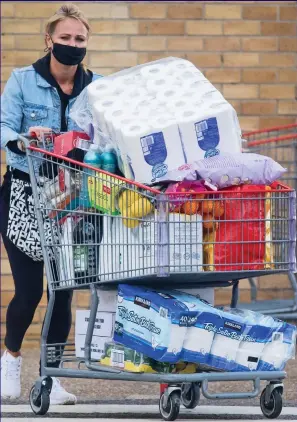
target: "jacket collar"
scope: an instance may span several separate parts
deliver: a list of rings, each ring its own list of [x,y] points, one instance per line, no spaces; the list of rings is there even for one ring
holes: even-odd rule
[[[50,88],[51,86],[51,84],[46,81],[40,74],[36,72],[36,76],[37,84],[38,86],[46,88]]]

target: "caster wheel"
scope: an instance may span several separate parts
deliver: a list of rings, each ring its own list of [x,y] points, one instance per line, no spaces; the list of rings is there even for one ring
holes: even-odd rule
[[[164,392],[160,398],[159,407],[162,418],[166,421],[172,421],[176,420],[179,414],[180,408],[180,394],[176,392],[172,392],[168,398],[166,406],[164,406],[165,398]]]
[[[183,383],[181,387],[181,403],[188,409],[193,409],[198,405],[200,398],[200,387],[199,383]]]
[[[281,414],[283,405],[282,402],[282,395],[280,391],[278,390],[273,390],[271,394],[269,402],[266,402],[265,397],[266,390],[265,388],[262,392],[260,399],[260,405],[263,415],[267,418],[272,419],[276,418]]]
[[[48,390],[45,388],[42,389],[41,396],[36,400],[34,397],[35,386],[34,385],[31,389],[29,399],[31,408],[35,415],[45,415],[48,411],[50,404],[50,396]]]

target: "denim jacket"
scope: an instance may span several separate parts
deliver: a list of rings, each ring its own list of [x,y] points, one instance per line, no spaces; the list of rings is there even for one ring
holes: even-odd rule
[[[9,150],[6,145],[9,141],[17,139],[18,133],[27,133],[30,127],[35,126],[41,126],[48,127],[57,132],[60,132],[61,116],[61,103],[57,89],[53,87],[35,71],[32,65],[24,68],[15,69],[8,80],[1,96],[1,148],[6,150],[6,159],[7,165],[27,173],[29,172],[27,158],[26,156],[18,155]],[[69,112],[77,97],[71,99],[66,110],[66,117],[68,130],[81,130],[69,116]],[[93,81],[99,78],[100,75],[93,73]]]

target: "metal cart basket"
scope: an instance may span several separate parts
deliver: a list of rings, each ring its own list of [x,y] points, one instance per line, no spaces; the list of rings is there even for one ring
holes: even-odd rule
[[[193,407],[201,390],[205,397],[211,399],[242,398],[256,397],[259,393],[261,379],[268,382],[261,396],[260,403],[264,415],[270,418],[278,417],[282,409],[283,379],[287,376],[284,371],[216,372],[203,372],[190,374],[158,373],[133,373],[101,365],[91,357],[91,343],[101,290],[115,287],[120,283],[149,286],[153,288],[158,286],[174,288],[227,286],[245,278],[291,271],[295,270],[295,216],[296,204],[294,190],[276,182],[272,187],[258,190],[214,192],[204,192],[200,195],[186,193],[182,200],[187,210],[185,215],[178,211],[180,197],[169,196],[158,190],[107,173],[65,157],[59,156],[47,150],[29,146],[26,138],[19,136],[26,144],[36,215],[38,222],[48,284],[50,295],[41,340],[41,376],[32,388],[30,394],[30,403],[34,414],[43,415],[49,410],[52,377],[89,378],[149,382],[168,383],[160,399],[160,412],[164,420],[176,420],[181,402],[189,407]],[[85,343],[85,359],[75,359],[74,344],[48,344],[47,339],[56,292],[65,289],[90,289],[90,316]],[[253,390],[248,392],[210,393],[207,384],[214,381],[247,381],[253,382]],[[89,204],[83,203],[86,199],[83,194],[87,182],[89,187]],[[52,360],[60,362],[60,368],[53,368],[48,365]],[[90,223],[95,229],[93,238],[88,237]],[[245,235],[247,227],[254,227],[253,236]],[[84,267],[86,258],[94,264],[88,270]],[[224,232],[232,233],[232,237],[226,244]],[[198,207],[207,211],[202,218],[197,212]],[[241,210],[250,209],[252,213],[248,218]],[[69,362],[76,362],[75,369],[67,367]],[[131,237],[131,231],[138,232],[138,237]],[[233,218],[226,212],[227,208],[233,212]],[[228,248],[232,248],[232,255],[228,254]],[[79,223],[81,231],[75,230]],[[220,227],[224,227],[219,238]],[[189,391],[192,398],[189,405]]]
[[[275,127],[244,133],[242,137],[246,140],[245,149],[248,152],[253,152],[267,156],[272,158],[286,168],[287,172],[283,175],[282,179],[284,183],[291,187],[296,191],[297,189],[297,124]],[[257,281],[251,278],[249,279],[251,290],[251,303],[240,303],[239,308],[248,308],[262,313],[276,316],[280,318],[291,319],[297,319],[297,274],[292,272],[288,272],[288,278],[292,289],[293,295],[292,299],[260,300],[257,299]]]

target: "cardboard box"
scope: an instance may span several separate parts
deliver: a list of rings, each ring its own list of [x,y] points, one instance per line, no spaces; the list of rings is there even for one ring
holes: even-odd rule
[[[88,151],[91,141],[89,137],[86,133],[82,132],[75,131],[71,131],[60,135],[56,136],[54,142],[54,153],[61,155],[67,155],[68,152],[75,148],[79,148]]]
[[[115,313],[97,312],[95,325],[93,333],[94,336],[105,337],[112,337],[113,333],[114,323],[115,317]],[[90,311],[88,310],[77,310],[76,313],[75,331],[75,335],[86,335],[88,325],[89,321]]]
[[[100,360],[102,356],[104,353],[105,348],[105,344],[110,342],[113,340],[109,337],[105,337],[93,336],[91,344],[91,358],[93,359]],[[83,335],[75,335],[75,345],[76,357],[80,358],[84,358],[85,340],[86,335],[81,334]]]

